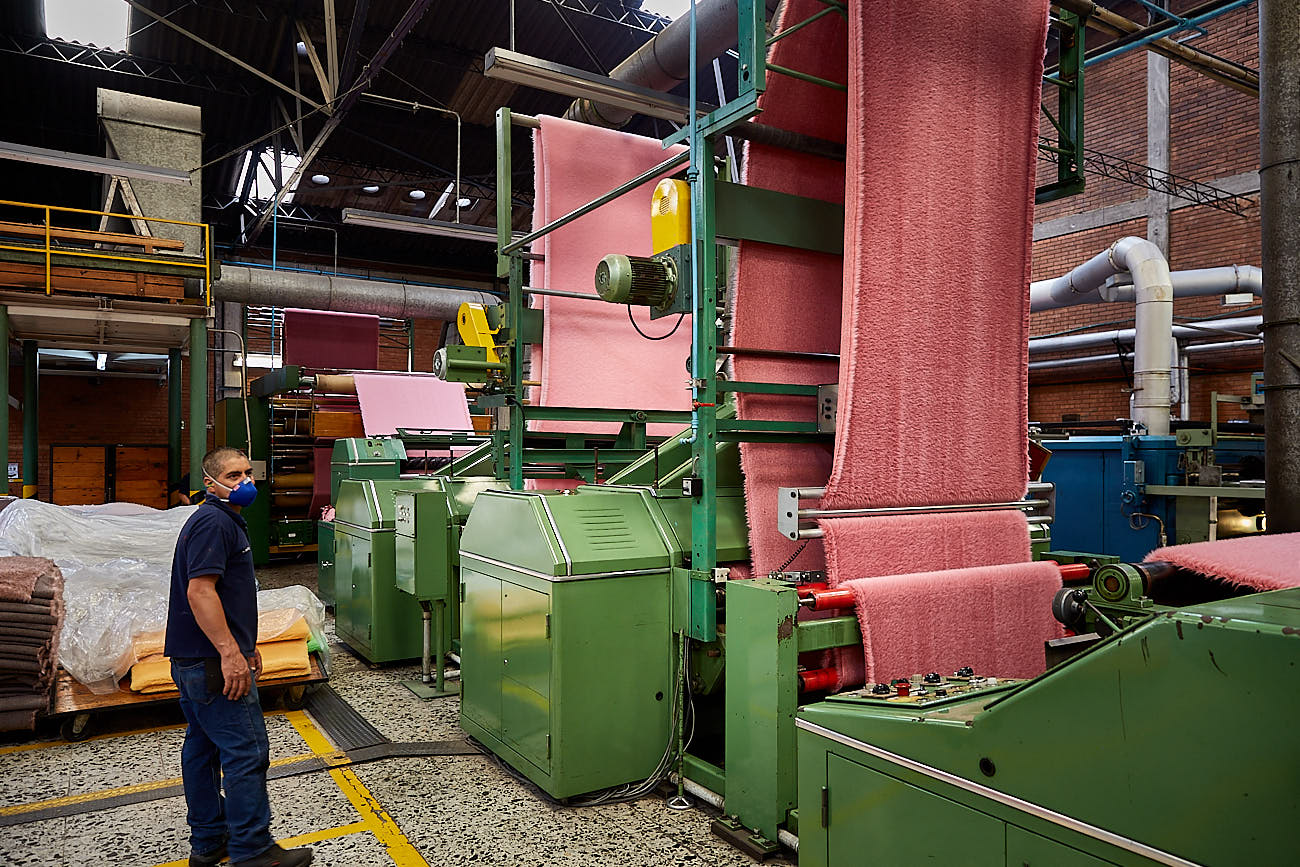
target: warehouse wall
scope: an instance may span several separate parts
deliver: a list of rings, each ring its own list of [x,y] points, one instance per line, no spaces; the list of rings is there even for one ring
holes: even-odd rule
[[[1168,218],[1167,254],[1174,270],[1260,262],[1257,180],[1253,175],[1258,166],[1258,101],[1174,63],[1168,66],[1168,172],[1246,194],[1252,204],[1244,217],[1155,195],[1130,184],[1089,174],[1085,193],[1037,208],[1032,280],[1046,279],[1063,273],[1127,234],[1160,240],[1163,219]],[[1157,165],[1161,160],[1158,114],[1153,137],[1148,137],[1148,81],[1154,82],[1158,94],[1159,69],[1151,71],[1147,53],[1138,50],[1088,68],[1086,75],[1086,146],[1144,164]],[[1034,372],[1030,378],[1030,418],[1047,423],[1075,414],[1084,420],[1105,420],[1128,415],[1129,364],[1117,361],[1083,368]],[[1261,350],[1193,354],[1190,363],[1190,417],[1208,420],[1210,393],[1244,393],[1248,390],[1250,373],[1262,367]],[[1252,68],[1258,68],[1257,12],[1254,4],[1208,23],[1209,35],[1190,44]],[[1132,327],[1133,306],[1116,304],[1042,312],[1031,317],[1031,336],[1043,336],[1105,323],[1107,328]],[[1175,306],[1176,318],[1214,318],[1258,313],[1254,304],[1224,305],[1221,298],[1180,300]],[[1245,417],[1225,406],[1220,411],[1224,418]],[[1120,10],[1136,20],[1143,20],[1135,7]],[[1040,183],[1050,179],[1049,167],[1040,165]],[[1096,348],[1080,354],[1105,354]],[[1179,11],[1192,4],[1174,3]]]
[[[95,378],[44,374],[40,381],[39,456],[39,498],[48,502],[51,497],[51,446],[55,444],[153,444],[165,446],[168,440],[168,391],[165,381],[113,377]],[[417,321],[415,331],[415,370],[430,371],[432,355],[438,345],[442,326],[441,321]],[[9,407],[10,436],[9,461],[19,463],[21,476],[23,419],[20,410]],[[407,357],[405,348],[381,347],[380,369],[407,370]],[[21,402],[23,395],[23,373],[21,359],[12,359],[11,364],[10,394]],[[187,432],[182,438],[182,473],[188,471],[189,452]],[[187,378],[183,380],[182,415],[188,417],[189,388]],[[21,482],[11,482],[8,491],[12,496],[21,496]],[[212,424],[214,409],[209,395],[208,424]]]

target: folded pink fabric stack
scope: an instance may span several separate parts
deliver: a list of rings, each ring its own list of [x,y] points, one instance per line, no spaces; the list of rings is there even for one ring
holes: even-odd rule
[[[52,560],[30,557],[2,557],[0,561],[0,731],[32,730],[38,716],[49,709],[51,693],[58,668],[59,639],[64,617],[63,576]]]
[[[1155,550],[1144,559],[1148,562],[1169,562],[1183,569],[1235,586],[1261,591],[1275,590],[1300,586],[1300,533],[1254,536],[1166,547]]]

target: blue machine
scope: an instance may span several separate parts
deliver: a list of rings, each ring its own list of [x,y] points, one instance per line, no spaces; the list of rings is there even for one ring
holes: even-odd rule
[[[1055,519],[1052,528],[1053,549],[1101,553],[1136,562],[1161,544],[1162,530],[1168,545],[1212,539],[1211,530],[1218,538],[1264,531],[1262,481],[1264,445],[1262,436],[1216,434],[1201,428],[1187,428],[1168,436],[1098,435],[1039,440],[1052,454],[1041,477],[1056,486]]]

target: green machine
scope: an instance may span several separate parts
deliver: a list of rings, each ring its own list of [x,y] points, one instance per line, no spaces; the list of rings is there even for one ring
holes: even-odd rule
[[[398,589],[396,569],[397,532],[396,493],[438,490],[438,481],[431,479],[370,480],[341,480],[335,507],[334,535],[335,623],[338,637],[369,662],[377,664],[418,658],[423,647],[421,606],[415,597]]]
[[[798,830],[795,711],[818,694],[817,651],[861,642],[855,616],[800,619],[801,600],[821,576],[806,572],[730,581],[730,565],[748,562],[748,530],[737,457],[739,442],[832,444],[834,433],[820,424],[821,393],[817,384],[733,380],[720,361],[745,353],[826,363],[827,355],[726,345],[726,244],[744,240],[821,253],[842,253],[843,210],[820,200],[727,182],[715,158],[715,145],[739,125],[777,146],[835,157],[835,144],[761,126],[757,99],[766,85],[768,40],[792,37],[827,10],[766,36],[763,2],[737,4],[738,93],[716,110],[666,96],[685,122],[663,145],[690,145],[618,187],[521,237],[512,235],[515,127],[538,128],[540,121],[502,108],[497,113],[497,275],[510,290],[507,300],[484,314],[464,347],[448,348],[436,363],[444,378],[481,384],[478,405],[497,414],[493,443],[497,476],[510,488],[480,494],[461,535],[462,727],[555,798],[614,799],[648,791],[643,783],[677,777],[680,785],[721,797],[725,817],[714,829],[760,855],[776,851],[778,837]],[[689,411],[542,405],[530,401],[523,370],[544,329],[529,297],[549,294],[650,306],[654,316],[690,313]],[[621,250],[591,250],[593,257],[612,255],[591,293],[527,285],[538,239],[659,177],[678,184],[676,227],[653,259],[626,256]],[[1050,148],[1058,160],[1055,181],[1038,190],[1042,202],[1079,190],[1082,182],[1082,20],[1063,10],[1052,21],[1059,64],[1051,82],[1060,99]],[[570,459],[579,443],[528,444],[537,422],[621,423],[626,436],[583,465]],[[740,393],[806,398],[809,410],[804,419],[736,417],[733,397]],[[484,63],[490,77],[497,65],[543,64],[551,78],[591,79],[589,73],[494,48]],[[566,493],[523,490],[544,466],[589,484]],[[676,424],[685,432],[656,446],[643,433],[648,423]],[[614,473],[599,464],[618,458],[628,462]],[[797,73],[814,85],[841,86]],[[1044,531],[1035,550],[1051,546]]]
[[[1300,803],[1295,797],[1300,748],[1291,729],[1300,704],[1294,681],[1300,662],[1300,590],[1291,588],[1152,613],[1032,681],[1004,684],[978,677],[947,678],[905,698],[862,691],[838,695],[798,710],[800,861],[806,867],[849,863],[1085,866],[1102,865],[1278,864],[1293,862]]]
[[[419,681],[404,681],[404,685],[423,698],[433,698],[459,694],[458,684],[445,680],[445,658],[460,645],[460,531],[480,494],[499,485],[490,477],[441,477],[430,480],[428,488],[395,490],[396,540],[396,588],[417,600],[422,612],[422,673]]]
[[[259,495],[254,504],[244,510],[255,564],[264,565],[272,555],[289,555],[316,552],[318,523],[310,511],[313,482],[315,436],[311,432],[311,379],[300,367],[292,365],[274,370],[250,383],[248,399],[234,398],[218,400],[215,413],[215,444],[232,446],[248,453],[254,464]]]
[[[690,657],[683,674],[673,626],[689,617],[686,571],[679,566],[689,548],[690,500],[681,490],[612,483],[562,492],[486,491],[479,496],[461,538],[462,648],[461,726],[557,799],[647,780],[676,753],[676,716],[684,705],[679,691],[690,688]],[[719,502],[719,557],[742,560],[748,553],[742,496],[737,487]]]
[[[406,457],[402,441],[386,437],[336,439],[333,447],[330,467],[331,479],[331,503],[338,503],[341,482],[348,479],[394,480],[399,478],[401,462]],[[317,521],[318,567],[318,595],[327,606],[335,606],[337,597],[335,572],[336,560],[335,528],[332,521]]]

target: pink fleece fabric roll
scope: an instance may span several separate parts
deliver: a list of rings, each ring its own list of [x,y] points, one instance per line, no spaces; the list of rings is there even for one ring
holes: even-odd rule
[[[432,376],[412,376],[397,374],[358,374],[354,377],[365,433],[369,436],[384,436],[396,434],[397,428],[464,431],[473,429],[463,383],[443,381]]]
[[[545,315],[543,343],[534,347],[531,377],[542,382],[531,397],[539,405],[645,409],[689,410],[690,317],[686,317],[672,338],[652,342],[637,334],[628,318],[628,307],[597,301],[538,295]],[[608,192],[682,149],[664,150],[657,140],[545,116],[534,140],[536,193],[534,207],[535,229]],[[532,286],[595,295],[594,276],[597,265],[606,254],[619,253],[642,256],[651,255],[650,202],[657,178],[546,236],[532,249],[546,257],[532,266]],[[540,421],[529,424],[532,429],[546,431],[618,430],[618,423]],[[650,321],[648,308],[633,307],[633,315],[641,330],[652,336],[667,334],[677,322],[677,316]],[[648,425],[651,434],[668,435],[682,429],[680,424]]]
[[[1039,562],[1011,564],[851,580],[845,584],[854,594],[864,643],[865,681],[874,682],[932,672],[949,674],[963,666],[971,666],[977,674],[1004,677],[1033,677],[1045,670],[1043,641],[1063,634],[1051,613],[1052,598],[1062,583],[1056,564]]]
[[[1184,569],[1237,586],[1263,591],[1300,586],[1300,532],[1246,537],[1165,547],[1153,551],[1144,559],[1148,562],[1170,562]]]

